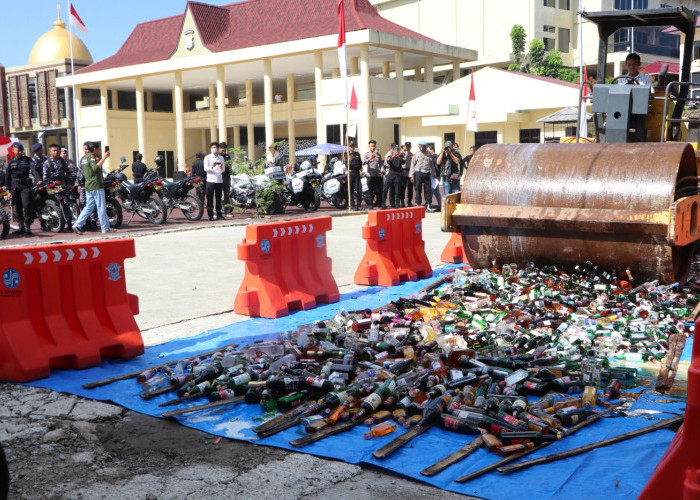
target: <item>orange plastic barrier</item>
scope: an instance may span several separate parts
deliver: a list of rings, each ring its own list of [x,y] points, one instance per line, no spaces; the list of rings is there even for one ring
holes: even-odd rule
[[[692,360],[688,371],[687,398],[685,409],[685,419],[645,487],[639,498],[650,500],[665,498],[672,499],[700,499],[700,339],[696,336],[694,340]],[[700,315],[695,321],[695,333],[700,332]]]
[[[425,217],[425,207],[415,207],[402,209],[368,212],[368,222],[362,227],[362,237],[367,241],[365,254],[354,276],[354,283],[362,285],[396,286],[403,281],[413,281],[432,276],[432,268],[425,253],[425,243],[422,238],[422,221]]]
[[[142,354],[144,349],[141,333],[134,318],[138,311],[138,297],[127,293],[124,270],[124,259],[135,257],[134,239],[116,239],[90,242],[0,249],[0,379],[23,382],[49,376],[51,367],[66,368],[82,368],[100,364],[102,356],[128,358]]]
[[[451,236],[441,255],[441,260],[442,262],[458,264],[467,262],[467,258],[463,246],[462,236],[461,233],[451,233]]]
[[[238,246],[238,259],[245,261],[245,276],[234,301],[234,311],[239,314],[276,318],[287,315],[290,309],[306,310],[316,307],[317,302],[331,303],[339,301],[339,291],[331,270],[331,260],[327,255],[326,234],[332,227],[332,220],[330,216],[292,221],[250,225],[246,229],[246,236]]]

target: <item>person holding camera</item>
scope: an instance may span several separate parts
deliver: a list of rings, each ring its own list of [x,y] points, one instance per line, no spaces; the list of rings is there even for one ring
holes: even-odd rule
[[[103,172],[102,168],[105,161],[110,156],[109,147],[106,146],[101,158],[98,160],[100,153],[98,144],[93,142],[88,142],[86,145],[88,153],[80,159],[80,166],[84,180],[84,188],[86,199],[86,203],[78,218],[73,226],[73,231],[78,234],[83,234],[83,228],[92,211],[96,209],[102,233],[115,232],[117,228],[111,228],[106,208],[105,193],[103,182]]]
[[[445,195],[460,191],[460,181],[462,160],[462,156],[453,146],[453,142],[448,140],[442,150],[439,154],[436,163],[440,169],[444,193]]]
[[[369,208],[371,209],[381,204],[382,195],[381,180],[382,182],[381,171],[381,157],[380,153],[376,148],[376,140],[370,140],[368,144],[369,151],[364,154],[362,161],[364,166],[368,184],[368,188]]]
[[[223,157],[219,154],[219,143],[215,141],[210,143],[210,149],[211,153],[204,158],[204,169],[207,175],[206,194],[206,202],[208,217],[209,221],[214,221],[214,199],[216,204],[216,213],[218,221],[223,219],[222,206],[223,180],[223,174],[225,166]]]
[[[381,209],[387,209],[386,203],[388,193],[390,197],[390,208],[394,209],[398,207],[399,196],[403,159],[400,155],[398,145],[392,142],[391,149],[387,154],[385,158],[386,172],[383,184]]]

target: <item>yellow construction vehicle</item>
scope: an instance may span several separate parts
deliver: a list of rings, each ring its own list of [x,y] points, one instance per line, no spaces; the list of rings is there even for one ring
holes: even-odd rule
[[[597,82],[605,82],[608,38],[621,27],[674,26],[685,35],[680,81],[657,87],[652,94],[649,86],[638,85],[628,77],[630,85],[594,84],[592,102],[597,142],[588,144],[494,144],[482,146],[472,158],[461,192],[446,196],[443,201],[442,230],[448,232],[461,232],[464,250],[469,263],[474,267],[530,262],[568,267],[588,261],[633,277],[635,281],[656,279],[668,283],[685,281],[690,267],[695,242],[700,236],[700,200],[695,150],[686,137],[698,122],[683,117],[683,110],[691,98],[690,70],[696,22],[696,15],[684,7],[678,8],[583,13],[584,18],[597,24],[600,37]]]

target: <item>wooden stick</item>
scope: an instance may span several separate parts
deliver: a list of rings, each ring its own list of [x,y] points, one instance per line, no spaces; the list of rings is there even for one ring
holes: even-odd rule
[[[662,361],[662,365],[654,388],[659,391],[664,391],[670,389],[673,385],[684,346],[688,337],[683,333],[677,333],[669,336],[669,349]]]
[[[137,376],[144,371],[148,369],[158,369],[178,363],[180,360],[175,360],[155,366],[150,366],[139,370],[114,377],[89,383],[83,384],[82,387],[86,389],[90,389],[103,386],[117,381],[126,380]],[[229,347],[235,348],[239,345],[234,343],[232,344],[222,346],[214,350],[203,353],[193,355],[182,359],[188,359],[193,357],[206,356],[210,355]]]
[[[545,442],[530,450],[523,451],[523,452],[508,456],[490,465],[471,473],[456,479],[455,482],[463,483],[489,472],[529,454],[552,443],[549,442]],[[613,411],[624,404],[626,402],[622,401],[613,405],[605,410],[574,426],[568,429],[567,436],[590,424],[598,420],[607,414]]]
[[[275,434],[299,424],[303,417],[303,415],[299,415],[295,417],[289,418],[283,422],[276,426],[256,433],[259,438],[263,438],[268,437]]]
[[[307,411],[312,403],[310,402],[306,402],[299,406],[278,415],[252,429],[252,430],[258,434],[269,430],[285,423],[289,420],[293,419]]]
[[[384,446],[374,452],[373,451],[373,456],[378,459],[383,459],[391,454],[410,441],[430,428],[434,424],[427,424],[422,426],[416,425]]]
[[[503,467],[497,469],[499,472],[506,473],[514,472],[520,470],[536,465],[547,463],[582,454],[591,450],[626,440],[670,426],[683,421],[685,415],[679,415],[644,428],[633,431],[617,436],[573,449],[567,451],[546,456],[524,462]]]
[[[167,417],[175,416],[199,411],[211,408],[233,404],[244,401],[245,396],[238,396],[233,398],[232,398],[195,406],[175,410],[163,413],[162,416]]]
[[[157,389],[143,393],[139,396],[143,399],[148,400],[159,395],[176,390],[184,384],[181,385],[169,386]]]
[[[329,436],[349,430],[360,424],[363,420],[359,419],[356,421],[350,420],[324,429],[319,431],[302,437],[289,442],[292,446],[299,447],[321,440]]]
[[[176,405],[182,402],[201,397],[207,396],[209,394],[201,393],[187,395],[170,400],[160,404],[157,406],[162,407]]]
[[[468,456],[481,447],[484,443],[480,435],[465,445],[457,451],[427,468],[424,469],[419,473],[425,476],[433,476]]]

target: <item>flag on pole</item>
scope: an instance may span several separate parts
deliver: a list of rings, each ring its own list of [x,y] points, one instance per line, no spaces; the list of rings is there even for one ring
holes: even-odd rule
[[[70,5],[70,25],[74,26],[82,33],[86,35],[88,34],[88,30],[87,30],[86,26],[78,14],[74,7],[72,3]]]
[[[476,132],[478,132],[478,128],[476,112],[476,106],[474,84],[474,72],[472,72],[470,78],[471,78],[469,98],[468,102],[467,111],[467,119],[466,130]]]
[[[581,106],[579,129],[579,137],[584,137],[584,138],[588,136],[588,126],[586,116],[586,98],[590,93],[589,88],[587,84],[588,80],[587,69],[585,65],[583,69],[584,73],[584,80],[582,83],[583,86]]]
[[[339,20],[338,39],[338,54],[340,74],[343,81],[347,82],[347,71],[346,52],[345,29],[345,18],[344,13],[343,0],[338,0],[337,7]],[[348,102],[347,99],[347,83],[346,85],[345,106],[347,107]]]
[[[353,137],[357,137],[357,127],[359,119],[358,106],[358,101],[356,92],[353,82],[352,89],[350,99],[349,110],[348,136]]]

